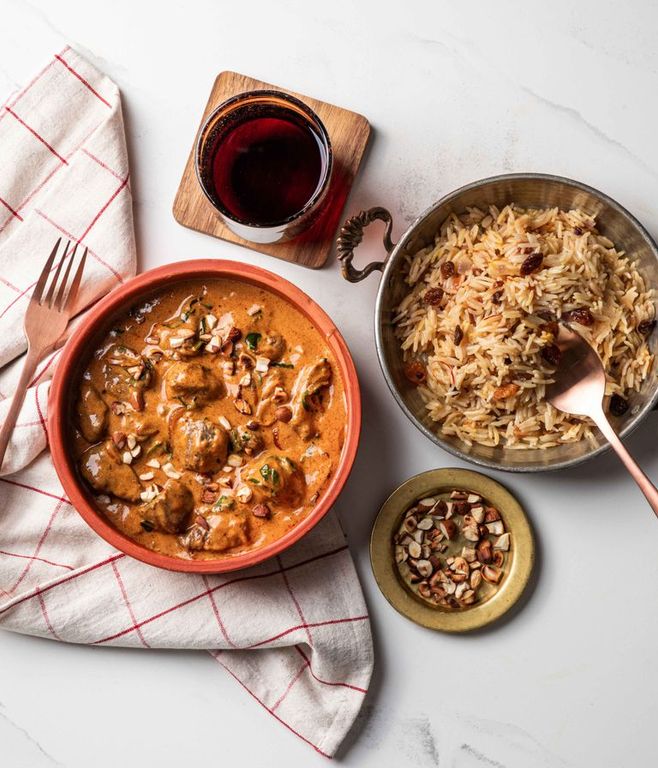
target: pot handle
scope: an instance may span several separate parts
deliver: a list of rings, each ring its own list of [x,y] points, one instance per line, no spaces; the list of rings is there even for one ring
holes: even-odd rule
[[[388,256],[395,246],[391,239],[392,217],[389,211],[382,207],[373,207],[348,219],[342,227],[337,242],[337,254],[342,266],[343,277],[350,282],[358,282],[362,280],[375,270],[382,271],[386,261],[372,262],[362,269],[356,269],[352,264],[354,252],[362,240],[365,227],[377,220],[385,222],[385,229],[383,237],[383,243]]]

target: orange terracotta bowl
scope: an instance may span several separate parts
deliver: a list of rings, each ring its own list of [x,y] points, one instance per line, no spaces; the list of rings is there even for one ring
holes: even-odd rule
[[[361,421],[361,400],[356,370],[346,343],[326,313],[302,291],[284,279],[263,269],[227,260],[195,260],[163,266],[139,275],[113,291],[90,310],[82,323],[64,347],[50,389],[48,423],[50,447],[55,468],[66,493],[75,508],[96,533],[117,549],[148,564],[170,570],[201,573],[221,573],[253,566],[285,551],[312,529],[330,509],[341,491],[350,473],[357,450]],[[205,560],[186,560],[157,553],[142,546],[115,528],[95,505],[92,494],[79,477],[71,450],[75,399],[72,395],[92,351],[116,321],[129,307],[175,282],[186,280],[202,280],[224,278],[242,281],[270,291],[286,300],[310,320],[325,340],[335,359],[344,385],[346,400],[345,439],[336,472],[308,516],[281,538],[261,548],[234,556],[227,555]]]

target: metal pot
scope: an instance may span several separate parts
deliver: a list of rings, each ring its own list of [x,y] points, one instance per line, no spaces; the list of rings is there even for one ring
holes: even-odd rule
[[[403,276],[404,259],[432,242],[443,221],[452,213],[459,213],[472,206],[483,208],[493,205],[501,208],[512,202],[524,207],[540,207],[579,208],[596,217],[599,230],[634,259],[648,286],[658,287],[658,247],[646,230],[630,213],[610,197],[582,183],[558,176],[525,173],[496,176],[468,184],[440,199],[417,218],[404,233],[396,245],[391,240],[392,216],[386,209],[379,207],[364,211],[349,219],[342,228],[337,244],[338,256],[342,263],[343,276],[350,282],[358,282],[377,269],[382,272],[375,308],[375,333],[377,353],[386,381],[398,404],[414,424],[434,443],[462,459],[482,466],[514,472],[535,472],[574,466],[607,450],[609,445],[597,430],[595,447],[586,440],[545,449],[508,449],[500,446],[493,448],[475,444],[470,447],[456,437],[442,435],[438,426],[428,416],[423,402],[416,388],[408,382],[402,371],[402,357],[393,326],[393,311],[407,291]],[[658,370],[655,364],[640,392],[632,396],[629,409],[624,416],[612,419],[614,428],[624,437],[639,424],[658,401]],[[365,227],[376,220],[381,220],[386,224],[383,241],[387,255],[383,261],[371,263],[361,270],[352,265],[354,251],[361,241]]]

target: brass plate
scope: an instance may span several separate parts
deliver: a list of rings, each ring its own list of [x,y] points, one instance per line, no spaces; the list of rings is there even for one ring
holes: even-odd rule
[[[370,545],[371,566],[378,586],[389,603],[400,613],[416,623],[428,628],[446,632],[465,632],[483,627],[497,620],[517,602],[527,585],[534,565],[535,553],[533,534],[528,520],[520,504],[504,487],[489,477],[470,470],[446,468],[427,471],[412,477],[398,487],[384,503],[373,526]],[[404,513],[416,499],[455,488],[469,490],[480,494],[500,511],[507,529],[511,534],[511,545],[505,577],[495,594],[482,603],[460,610],[451,611],[428,605],[404,585],[394,560],[392,537]]]

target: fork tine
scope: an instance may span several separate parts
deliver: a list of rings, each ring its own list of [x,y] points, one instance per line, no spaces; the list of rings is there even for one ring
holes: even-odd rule
[[[64,251],[64,253],[57,266],[55,273],[50,282],[48,292],[43,302],[50,307],[52,307],[56,287],[58,283],[63,264],[67,257],[70,244],[70,241],[68,241]]]
[[[32,299],[37,302],[40,301],[45,284],[53,264],[56,254],[61,243],[62,238],[60,237],[57,241],[52,251],[43,268],[33,292]]]
[[[64,303],[63,308],[71,311],[77,295],[81,281],[88,250],[86,246],[76,272],[69,292]]]
[[[78,245],[78,243],[76,243],[69,257],[66,269],[63,277],[61,281],[60,286],[55,299],[55,306],[60,312],[63,308],[64,304],[64,297],[66,290],[69,276],[75,257]]]

